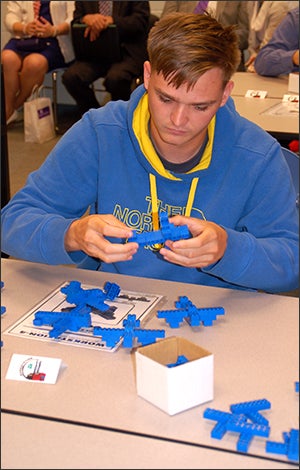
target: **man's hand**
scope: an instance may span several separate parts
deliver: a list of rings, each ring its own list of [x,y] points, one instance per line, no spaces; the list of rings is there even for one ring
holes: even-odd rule
[[[105,237],[113,237],[126,239],[133,236],[133,233],[130,229],[111,214],[95,215],[86,216],[73,222],[66,233],[65,238],[65,249],[70,252],[79,250],[84,252],[91,257],[95,257],[107,263],[132,260],[133,255],[138,251],[138,244],[133,242],[129,243],[112,243]]]
[[[113,18],[110,16],[105,16],[99,13],[100,14],[91,14],[85,15],[83,18],[83,22],[88,25],[87,26],[84,33],[84,37],[89,37],[90,41],[93,41],[97,39],[102,31],[108,27],[109,25],[113,23]]]
[[[295,51],[292,57],[293,63],[294,65],[299,66],[299,49]]]
[[[172,241],[165,242],[166,248],[161,248],[160,253],[166,261],[186,267],[199,268],[203,268],[215,263],[221,259],[225,252],[227,245],[227,233],[222,227],[214,223],[194,218],[182,216],[174,216],[168,220],[176,226],[183,225],[187,225],[190,232],[192,234],[192,238],[186,240]]]

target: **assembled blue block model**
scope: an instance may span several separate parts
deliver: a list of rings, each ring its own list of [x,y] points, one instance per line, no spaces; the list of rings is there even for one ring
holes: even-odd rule
[[[114,300],[118,296],[120,292],[120,288],[117,284],[106,282],[103,290],[97,288],[89,289],[83,289],[80,282],[73,280],[68,285],[61,288],[61,292],[66,295],[66,299],[70,304],[74,304],[78,306],[87,306],[101,310],[106,311],[111,307],[105,303],[105,300]]]
[[[264,399],[235,404],[230,406],[231,413],[209,408],[205,410],[203,415],[205,418],[217,421],[217,423],[211,433],[211,437],[217,439],[221,439],[227,431],[241,433],[237,444],[237,450],[241,452],[247,452],[252,439],[255,436],[268,437],[270,432],[269,422],[259,414],[258,410],[269,409],[271,405],[268,400]],[[252,419],[250,422],[248,418]]]
[[[127,240],[129,242],[138,242],[139,246],[158,245],[157,248],[163,245],[166,240],[176,241],[177,240],[190,238],[191,236],[187,226],[176,226],[169,222],[168,215],[166,212],[159,212],[160,226],[160,230],[149,232],[138,233],[134,231],[134,235]]]
[[[185,296],[180,296],[179,301],[175,302],[176,310],[161,310],[157,311],[157,318],[164,318],[171,328],[178,328],[185,319],[191,326],[199,326],[201,323],[205,326],[211,326],[218,315],[224,315],[225,311],[223,307],[198,308]]]
[[[136,320],[136,315],[128,315],[126,319],[123,320],[123,328],[110,328],[94,327],[93,332],[94,336],[101,336],[103,341],[106,342],[107,347],[114,347],[123,337],[123,347],[128,348],[133,348],[135,337],[141,345],[145,345],[150,344],[156,341],[156,338],[165,338],[165,330],[148,330],[140,328],[140,320]]]
[[[56,338],[61,334],[67,330],[72,331],[77,331],[81,328],[86,327],[91,327],[91,313],[94,308],[100,311],[106,311],[110,309],[109,305],[105,303],[105,299],[113,300],[120,294],[120,288],[117,284],[106,282],[103,290],[97,288],[89,289],[83,289],[80,282],[73,280],[68,285],[61,287],[61,292],[65,294],[67,302],[76,305],[61,312],[45,311],[39,311],[35,313],[33,324],[37,326],[46,325],[50,325],[54,328],[49,333],[49,337]]]

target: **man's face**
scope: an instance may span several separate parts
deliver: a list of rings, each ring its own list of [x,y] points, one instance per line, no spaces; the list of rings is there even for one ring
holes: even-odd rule
[[[187,153],[197,147],[198,143],[202,143],[208,124],[219,108],[225,104],[229,96],[233,86],[233,82],[228,82],[224,90],[223,85],[223,78],[222,71],[217,68],[212,69],[203,74],[198,80],[193,88],[188,91],[185,83],[177,89],[166,82],[162,75],[151,70],[151,66],[149,62],[145,62],[144,67],[144,86],[148,92],[149,106],[151,117],[150,127],[152,137],[158,149],[163,152],[170,150],[170,146],[176,146],[177,151],[186,149]]]

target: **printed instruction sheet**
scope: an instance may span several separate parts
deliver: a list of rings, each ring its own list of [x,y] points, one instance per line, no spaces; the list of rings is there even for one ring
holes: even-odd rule
[[[119,294],[113,301],[109,300],[105,300],[105,304],[109,305],[109,309],[104,311],[92,308],[91,315],[91,327],[83,327],[78,331],[73,331],[67,330],[54,339],[49,336],[49,332],[54,327],[50,325],[35,326],[33,322],[36,312],[40,311],[55,312],[63,312],[70,311],[75,305],[69,304],[66,300],[66,295],[60,291],[62,287],[69,285],[69,282],[65,282],[52,292],[37,305],[4,332],[6,334],[43,341],[57,342],[73,346],[112,352],[116,350],[122,342],[122,337],[114,347],[107,347],[105,342],[103,342],[101,336],[95,336],[93,333],[93,327],[112,328],[123,328],[123,320],[127,318],[128,314],[132,315],[136,315],[136,320],[140,320],[140,328],[143,328],[143,326],[150,317],[151,312],[156,311],[158,305],[163,299],[162,295],[125,291],[121,289]],[[81,289],[99,289],[99,286],[94,286],[81,284]]]

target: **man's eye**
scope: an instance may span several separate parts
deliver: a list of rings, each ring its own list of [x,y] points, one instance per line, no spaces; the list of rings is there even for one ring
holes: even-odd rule
[[[161,102],[166,103],[171,101],[169,98],[159,95],[159,98]]]
[[[196,105],[195,108],[195,110],[204,112],[205,111],[208,109],[208,106],[200,106]]]

